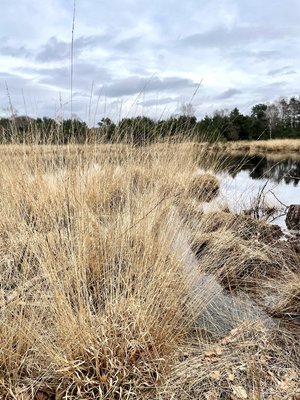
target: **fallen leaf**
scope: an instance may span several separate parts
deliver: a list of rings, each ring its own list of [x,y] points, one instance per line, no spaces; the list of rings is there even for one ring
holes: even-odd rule
[[[214,391],[210,391],[204,394],[206,400],[217,400],[218,398],[218,396],[216,392]]]
[[[232,386],[233,394],[239,399],[248,399],[248,396],[246,390],[241,386]]]
[[[204,356],[210,358],[215,356],[215,354],[213,350],[209,350],[204,352]]]
[[[220,356],[221,355],[223,351],[221,347],[220,346],[216,346],[216,347],[210,349],[204,352],[205,357],[211,358],[212,357]]]
[[[285,375],[283,379],[286,380],[293,380],[297,381],[298,379],[298,375],[296,371],[292,369],[289,369],[289,372]]]
[[[231,338],[227,336],[228,337],[223,338],[221,341],[221,343],[222,345],[226,345],[230,343],[231,342]]]
[[[210,378],[215,379],[213,380],[218,380],[220,379],[220,375],[221,375],[219,370],[214,370],[216,371],[213,371],[209,374]]]
[[[295,387],[295,382],[294,382],[291,380],[283,380],[285,381],[280,381],[278,385],[278,387],[280,390],[287,391]]]
[[[228,380],[230,381],[234,381],[235,377],[233,373],[229,371],[227,371]]]
[[[264,355],[263,354],[260,358],[260,362],[262,365],[266,365],[268,360],[270,357],[268,357]]]
[[[38,391],[35,396],[35,400],[47,400],[49,399],[49,395],[44,392],[40,391]]]

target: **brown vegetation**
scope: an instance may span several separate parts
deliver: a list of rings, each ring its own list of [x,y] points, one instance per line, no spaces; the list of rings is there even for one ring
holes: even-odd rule
[[[229,142],[224,145],[219,144],[218,146],[223,146],[223,149],[232,154],[240,154],[244,155],[245,153],[254,154],[268,154],[281,153],[299,155],[300,153],[300,139],[274,139],[272,140],[259,140],[245,141]]]
[[[0,342],[0,396],[2,400],[57,399],[171,399],[218,399],[299,398],[299,345],[295,315],[299,314],[299,256],[288,242],[284,242],[274,228],[245,216],[236,216],[227,211],[204,214],[199,210],[200,202],[210,200],[219,193],[219,181],[210,174],[197,175],[197,158],[204,156],[194,144],[176,143],[136,147],[128,145],[78,146],[1,146],[0,151]],[[243,319],[236,313],[232,328],[225,334],[217,334],[202,324],[213,302],[224,301],[245,310]],[[210,322],[217,327],[225,322],[221,313],[230,313],[224,302],[222,310],[215,309]],[[254,309],[250,317],[245,317],[249,307]]]

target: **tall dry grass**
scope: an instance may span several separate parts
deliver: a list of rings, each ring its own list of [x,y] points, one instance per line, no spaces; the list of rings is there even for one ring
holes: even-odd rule
[[[246,152],[250,154],[264,154],[268,153],[273,154],[280,153],[296,155],[300,153],[300,139],[273,139],[271,140],[261,140],[243,141],[239,141],[226,143],[226,150],[231,153],[236,154],[244,153]]]
[[[123,144],[75,146],[1,146],[0,151],[0,318],[0,396],[4,399],[129,399],[152,398],[269,398],[286,393],[294,397],[299,372],[295,334],[287,325],[284,329],[286,333],[277,338],[278,323],[255,304],[253,282],[268,279],[257,298],[262,299],[266,293],[275,296],[276,267],[282,288],[277,308],[291,311],[294,303],[285,299],[297,295],[298,285],[283,283],[287,272],[291,283],[300,270],[291,267],[290,248],[282,255],[277,240],[257,242],[261,228],[243,220],[239,225],[234,215],[203,215],[199,206],[201,201],[209,200],[219,192],[219,182],[209,174],[199,177],[198,157],[205,157],[193,143],[157,143],[150,146],[139,147]],[[269,277],[266,271],[268,262],[273,267]],[[286,350],[286,343],[293,344],[294,351]],[[273,304],[260,304],[267,311]]]

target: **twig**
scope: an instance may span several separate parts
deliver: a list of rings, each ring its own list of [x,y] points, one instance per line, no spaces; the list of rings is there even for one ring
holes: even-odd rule
[[[274,217],[272,217],[274,218],[270,220],[269,223],[271,223],[275,221],[277,219],[286,215],[285,211],[284,213],[278,215]]]
[[[261,198],[263,194],[264,190],[269,182],[269,179],[268,179],[259,191],[258,194],[257,198],[256,203],[253,210],[255,215],[256,219],[259,219],[259,210],[261,202]]]
[[[273,191],[270,190],[269,192],[270,192],[281,205],[285,207],[285,209],[289,208],[289,206],[288,206],[278,199],[278,198]]]

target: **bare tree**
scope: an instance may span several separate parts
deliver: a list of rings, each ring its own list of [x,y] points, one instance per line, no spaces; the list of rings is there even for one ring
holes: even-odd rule
[[[193,103],[183,103],[180,108],[180,115],[189,117],[193,117],[195,114],[196,110],[192,104]]]

